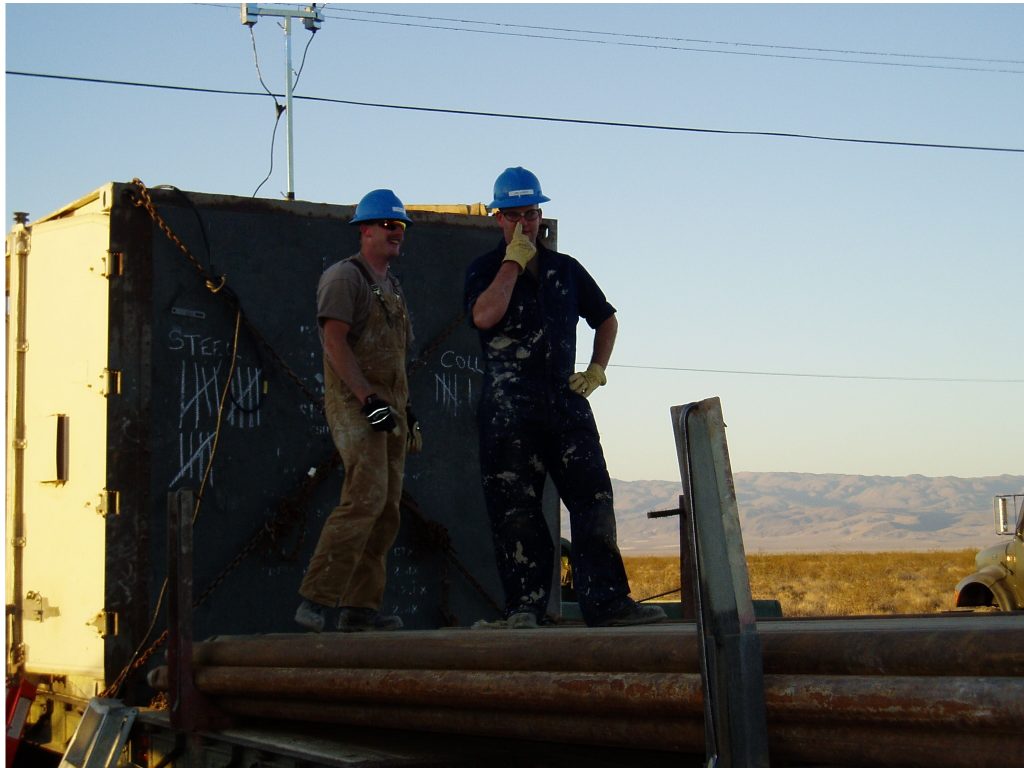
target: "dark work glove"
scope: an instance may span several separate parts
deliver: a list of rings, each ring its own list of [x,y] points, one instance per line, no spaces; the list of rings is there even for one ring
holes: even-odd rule
[[[423,436],[419,426],[418,421],[411,407],[406,407],[407,430],[407,453],[418,453],[422,450],[423,442]]]
[[[366,399],[362,411],[373,430],[384,432],[397,432],[398,428],[395,411],[390,404],[371,393]]]

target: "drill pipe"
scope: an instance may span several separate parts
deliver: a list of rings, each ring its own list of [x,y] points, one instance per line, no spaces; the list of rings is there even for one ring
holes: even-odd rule
[[[216,702],[226,712],[240,716],[336,723],[377,728],[403,729],[474,736],[585,744],[687,753],[704,752],[703,717],[670,719],[653,710],[648,716],[627,718],[577,715],[568,711],[559,714],[440,708],[436,706],[388,706],[224,697]],[[843,722],[775,723],[769,717],[769,744],[772,761],[797,760],[836,766],[888,766],[892,768],[999,768],[1019,764],[1024,756],[1024,742],[1018,729],[1007,732],[887,726],[867,726]]]
[[[206,667],[195,671],[195,682],[200,691],[210,697],[265,697],[275,699],[309,699],[332,703],[490,710],[537,713],[571,712],[578,715],[644,717],[655,711],[662,718],[704,717],[700,675],[665,673],[575,673],[361,669],[357,670],[225,667]],[[979,728],[996,731],[1017,729],[1024,720],[1024,678],[999,678],[766,675],[764,681],[767,716],[771,720],[890,724],[959,730]]]
[[[448,629],[417,632],[379,633],[361,637],[350,634],[222,636],[194,646],[195,666],[213,666],[540,671],[666,672],[700,673],[695,625],[688,622],[633,628],[602,629],[570,627],[525,631]],[[867,619],[760,621],[758,625],[765,674],[980,676],[993,674],[1024,676],[1024,616],[1003,615],[937,616],[930,617]]]

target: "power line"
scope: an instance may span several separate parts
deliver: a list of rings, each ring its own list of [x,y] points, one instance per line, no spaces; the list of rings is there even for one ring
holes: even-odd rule
[[[356,22],[443,30],[468,33],[524,38],[667,50],[809,61],[817,61],[882,66],[996,73],[1024,75],[1024,70],[983,67],[976,67],[889,61],[877,61],[816,56],[717,49],[650,43],[630,42],[516,32],[474,29],[408,22],[379,20],[336,15],[329,15],[325,13],[325,17]],[[990,61],[994,63],[1024,63],[1013,60],[982,60],[963,57],[967,61]],[[863,52],[859,55],[900,55],[914,58],[915,54],[884,54]],[[767,46],[772,47],[811,51],[816,49],[804,49],[787,46]],[[589,32],[577,30],[585,34],[612,34],[616,33]],[[946,58],[956,61],[955,57],[938,57],[922,56],[919,58]],[[738,43],[712,43],[708,44],[757,45]],[[387,14],[401,16],[405,14]]]
[[[704,128],[558,117],[381,103],[339,99],[327,97],[294,95],[293,99],[353,106],[467,116],[510,119],[567,124],[640,129],[690,133],[799,139],[819,141],[906,147],[1013,153],[1024,153],[1024,148],[965,145],[830,136],[785,132]],[[265,93],[258,92],[171,85],[7,70],[7,75],[100,84],[159,89],[212,94],[265,97]]]
[[[1011,58],[987,58],[979,56],[960,56],[892,51],[874,51],[838,48],[829,48],[771,43],[750,43],[727,40],[710,40],[619,32],[612,32],[498,22],[479,22],[479,20],[355,8],[331,8],[337,11],[423,20],[427,22],[447,22],[456,24],[549,32],[562,32],[580,35],[600,35],[606,37],[752,48],[759,48],[864,56],[884,56],[895,58],[930,59],[934,61],[974,61],[999,65],[1024,65],[1024,60]],[[903,61],[878,61],[830,56],[811,56],[713,48],[703,48],[657,43],[636,43],[614,40],[600,40],[525,33],[467,29],[463,27],[448,27],[410,22],[384,22],[384,20],[332,14],[325,10],[325,16],[359,24],[374,24],[476,34],[605,45],[614,45],[638,48],[684,51],[690,53],[719,53],[727,55],[752,56],[808,61],[826,61],[883,67],[906,67],[918,69],[947,70],[1012,75],[1024,75],[1024,70],[1011,70],[986,67],[958,67],[933,63],[914,63]],[[230,8],[235,6],[212,3],[202,6]]]
[[[355,8],[337,8],[336,10],[351,13],[356,13],[468,24],[584,34],[693,43],[712,45],[725,45],[839,54],[913,58],[955,61],[969,61],[985,63],[1024,64],[1023,60],[920,54],[811,47],[688,38],[642,34],[519,24],[508,22],[495,22],[380,11],[371,11]]]
[[[944,377],[922,377],[879,375],[853,375],[743,370],[715,369],[623,364],[610,363],[608,367],[614,367],[643,370],[662,370],[666,371],[760,376],[791,377],[839,380],[907,381],[911,382],[1021,384],[1024,379],[966,378]]]

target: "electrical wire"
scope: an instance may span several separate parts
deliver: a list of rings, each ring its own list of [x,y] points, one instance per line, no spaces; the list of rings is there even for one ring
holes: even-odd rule
[[[267,174],[253,192],[252,197],[255,198],[261,188],[272,175],[274,166],[274,152],[276,141],[276,134],[281,116],[285,112],[285,107],[281,105],[275,94],[273,94],[267,86],[263,78],[259,62],[259,58],[257,46],[253,29],[253,25],[248,25],[251,38],[255,66],[259,81],[267,95],[271,96],[274,102],[276,115],[271,137],[269,167]]]
[[[854,375],[743,370],[716,369],[624,364],[609,363],[609,367],[643,370],[652,370],[739,375],[791,377],[843,380],[901,381],[912,382],[1018,384],[1024,384],[1024,379],[968,378],[942,377],[922,377],[883,375]]]
[[[1024,148],[968,145],[843,137],[783,132],[703,128],[533,115],[367,102],[312,96],[293,96],[294,99],[353,106],[467,116],[499,118],[569,124],[707,134],[784,138],[890,146],[1012,153],[1024,153]],[[257,92],[160,84],[96,78],[6,70],[6,75],[100,84],[159,89],[187,92],[243,96],[264,96]]]
[[[946,64],[932,64],[891,61],[877,61],[831,57],[716,49],[653,43],[630,42],[503,31],[475,29],[397,21],[389,21],[325,14],[325,18],[366,23],[452,31],[468,33],[544,40],[561,41],[664,50],[797,60],[884,66],[1024,75],[1024,70],[983,67],[958,66]],[[763,46],[810,51],[817,49],[782,46]],[[589,34],[615,34],[580,30],[567,30]],[[710,44],[755,45],[739,43],[714,43],[710,41],[695,41]],[[864,52],[850,52],[862,55],[895,55]],[[992,62],[1023,63],[1013,60],[987,60]],[[921,56],[921,58],[939,58],[956,60],[956,57],[939,57]],[[650,39],[678,39],[641,36]],[[978,61],[978,59],[963,57],[967,61]],[[912,54],[902,54],[908,57],[916,56]]]
[[[913,58],[956,61],[969,61],[987,63],[1024,64],[1024,60],[970,57],[856,50],[852,49],[838,49],[741,42],[722,40],[713,40],[581,29],[474,20],[380,11],[371,11],[358,8],[339,7],[335,10],[350,13],[356,13],[468,24],[581,34],[587,34],[640,39],[645,39],[713,45],[725,45],[839,54]]]
[[[276,135],[282,114],[286,111],[286,107],[279,102],[276,95],[269,90],[263,78],[259,62],[258,52],[253,27],[250,23],[248,27],[251,37],[255,66],[260,83],[263,87],[266,94],[271,96],[274,101],[276,114],[270,146],[270,159],[268,173],[251,195],[254,199],[262,187],[272,176],[274,165],[274,153],[276,142]],[[311,34],[305,46],[299,68],[292,87],[294,100],[295,96],[294,91],[298,86],[312,40],[315,36],[316,29],[310,29]]]
[[[876,51],[705,39],[548,26],[477,20],[342,7],[331,8],[338,13],[329,14],[322,6],[323,17],[360,23],[373,23],[470,33],[511,36],[545,40],[575,42],[691,52],[755,56],[796,60],[891,66],[901,66],[1010,74],[1024,74],[1024,70],[956,66],[847,59],[817,56],[803,56],[654,44],[632,43],[614,40],[600,40],[549,35],[493,31],[407,22],[387,21],[338,15],[348,13],[469,25],[599,36],[637,40],[647,40],[710,46],[729,46],[739,48],[758,48],[771,50],[924,60],[997,64],[1024,65],[1024,60],[932,54],[921,54],[892,51]],[[199,4],[204,7],[235,8],[232,4]]]

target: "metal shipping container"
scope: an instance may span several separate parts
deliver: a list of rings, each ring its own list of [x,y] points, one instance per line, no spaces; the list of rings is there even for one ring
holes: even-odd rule
[[[204,490],[194,527],[195,636],[296,631],[297,589],[323,522],[338,500],[342,473],[322,415],[322,357],[315,319],[315,288],[324,268],[358,250],[358,229],[347,225],[355,206],[264,200],[110,183],[30,225],[16,224],[8,238],[7,527],[7,602],[12,608],[8,669],[44,678],[75,700],[97,696],[163,629],[168,494],[179,489]],[[408,458],[402,529],[391,555],[384,609],[398,613],[410,630],[460,625],[497,616],[501,595],[479,479],[475,410],[481,378],[480,344],[461,307],[464,272],[472,258],[492,247],[501,233],[482,206],[409,207],[414,223],[394,270],[405,289],[416,336],[409,373],[413,402],[425,435],[425,452]],[[549,488],[545,501],[553,537],[558,538],[558,500]],[[151,691],[131,680],[121,694],[127,700],[148,700]],[[555,244],[555,222],[548,222],[547,243]]]

